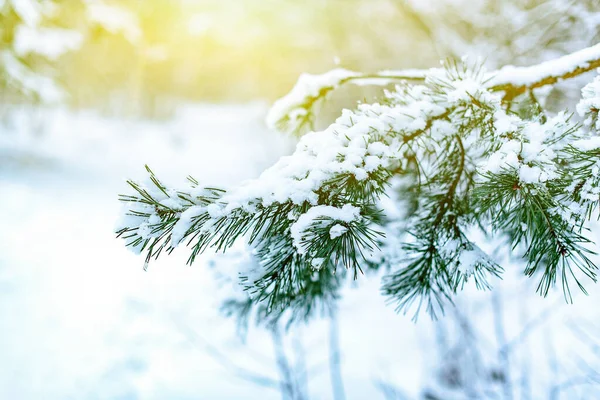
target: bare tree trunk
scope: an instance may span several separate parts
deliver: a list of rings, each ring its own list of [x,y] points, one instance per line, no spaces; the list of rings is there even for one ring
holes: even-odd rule
[[[306,363],[306,353],[303,345],[298,333],[294,337],[293,343],[295,354],[295,368],[297,376],[297,389],[304,399],[308,400],[310,396],[309,391],[308,381],[309,381],[307,364]]]
[[[503,386],[504,398],[508,400],[513,400],[513,395],[511,383],[510,370],[509,350],[507,347],[507,340],[504,326],[502,298],[501,295],[500,288],[496,288],[492,293],[492,306],[494,318],[494,323],[495,331],[499,353],[498,355],[500,367],[502,368],[503,378]]]
[[[544,335],[545,339],[546,349],[548,359],[548,363],[550,368],[550,377],[548,386],[550,389],[548,397],[551,400],[559,400],[560,396],[560,391],[555,390],[555,388],[559,379],[559,365],[556,352],[552,330],[553,329],[547,329]]]
[[[295,394],[293,378],[292,377],[292,373],[289,362],[285,353],[283,341],[279,328],[275,323],[271,329],[271,333],[274,349],[277,364],[281,378],[280,387],[281,388],[282,400],[295,400],[299,398]]]
[[[528,400],[532,398],[531,392],[530,371],[530,366],[529,362],[530,354],[528,350],[529,349],[527,345],[528,340],[529,339],[525,338],[521,352],[521,382],[520,384],[521,388],[521,399]],[[529,315],[526,302],[524,300],[520,308],[519,306],[520,311],[519,314],[524,327],[529,318]]]
[[[345,393],[341,369],[341,357],[339,341],[339,335],[337,315],[337,311],[334,311],[331,316],[330,321],[330,339],[329,343],[330,351],[329,358],[330,376],[334,400],[345,400]]]

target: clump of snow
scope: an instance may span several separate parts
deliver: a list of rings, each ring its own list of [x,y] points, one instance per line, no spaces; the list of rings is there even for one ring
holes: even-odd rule
[[[479,266],[490,265],[494,263],[487,254],[476,245],[471,242],[454,239],[450,239],[445,242],[439,251],[449,259],[453,259],[457,269],[463,276],[471,276]]]
[[[337,225],[332,226],[329,231],[331,240],[339,237],[346,233],[349,229],[347,227],[339,224],[335,224]]]
[[[16,55],[23,56],[32,53],[39,54],[49,59],[54,60],[66,53],[79,48],[83,40],[81,33],[72,30],[56,28],[50,28],[32,27],[25,25],[20,25],[15,32],[14,47]]]
[[[318,197],[316,191],[331,178],[345,174],[353,175],[359,181],[367,179],[370,173],[380,168],[388,168],[390,164],[401,159],[402,135],[408,135],[425,127],[427,121],[444,113],[445,109],[434,101],[419,88],[414,88],[412,94],[418,101],[405,105],[397,105],[391,106],[378,104],[360,105],[356,111],[344,110],[339,118],[324,131],[310,133],[302,137],[293,155],[283,157],[274,165],[263,172],[259,178],[248,181],[223,196],[220,214],[225,215],[238,208],[250,210],[258,203],[264,206],[290,201],[294,204],[300,205],[307,202],[316,206]]]
[[[500,69],[490,81],[490,86],[500,86],[509,84],[516,86],[530,86],[535,83],[539,82],[548,77],[559,77],[575,71],[580,68],[588,68],[591,62],[600,59],[600,43],[593,46],[577,51],[565,56],[528,67],[524,67],[506,66]]]
[[[33,94],[39,96],[40,100],[46,103],[56,103],[64,98],[64,93],[51,78],[35,73],[21,62],[11,51],[0,51],[0,59],[3,65],[6,75],[9,82],[15,82],[18,87],[25,93],[29,95]]]
[[[415,69],[403,70],[386,70],[372,75],[359,73],[341,68],[337,68],[325,73],[316,75],[306,73],[301,75],[295,85],[289,93],[275,102],[269,111],[266,118],[267,126],[271,129],[276,129],[283,124],[287,125],[286,131],[296,131],[300,125],[311,111],[313,101],[323,96],[328,92],[336,88],[344,82],[349,81],[358,86],[369,85],[378,85],[383,86],[402,79],[424,79],[428,71]]]
[[[336,222],[343,222],[347,224],[356,221],[360,219],[360,208],[347,204],[340,208],[323,205],[313,207],[299,217],[298,220],[291,225],[290,231],[294,246],[297,250],[298,254],[306,254],[305,242],[307,231],[318,226],[326,226]],[[338,237],[347,231],[347,227],[335,223],[330,229],[330,238]]]
[[[326,261],[326,259],[324,258],[320,258],[316,257],[311,260],[311,266],[316,270],[318,270],[322,268]]]
[[[451,88],[449,88],[446,97],[448,102],[453,105],[472,103],[474,97],[485,104],[490,102],[497,103],[499,99],[498,95],[488,92],[483,85],[483,75],[474,75],[472,76],[466,76],[461,79],[458,79],[451,81]],[[445,76],[446,70],[442,70]]]
[[[322,91],[336,88],[341,82],[351,77],[359,76],[359,73],[340,68],[338,68],[322,74],[316,75],[305,73],[300,76],[296,84],[288,94],[275,102],[267,114],[266,121],[268,127],[275,130],[282,120],[289,119],[291,130],[295,129],[300,120],[308,111],[306,108],[309,102],[320,95]]]
[[[458,269],[463,275],[468,276],[473,274],[477,266],[482,264],[482,262],[488,262],[488,256],[480,248],[473,244],[471,244],[471,248],[467,249],[463,249],[459,252],[459,256],[457,264]]]
[[[594,136],[589,138],[581,139],[577,140],[573,142],[573,146],[577,149],[583,151],[590,151],[595,150],[600,148],[600,136]]]
[[[508,140],[502,144],[499,150],[491,154],[489,158],[482,164],[482,171],[485,172],[498,173],[504,168],[518,168],[519,164],[518,154],[519,154],[521,147],[520,141],[516,140]]]
[[[528,184],[532,184],[544,182],[548,181],[548,174],[542,170],[539,166],[522,165],[519,170],[519,178],[522,183]]]
[[[582,88],[582,98],[575,108],[580,117],[584,118],[584,124],[597,131],[600,131],[600,121],[598,117],[598,114],[600,110],[600,76],[596,76],[593,81]]]
[[[176,247],[181,241],[190,227],[191,227],[193,218],[198,215],[199,215],[206,211],[204,206],[195,205],[190,207],[181,213],[178,220],[172,230],[171,235],[171,247]]]
[[[429,71],[421,69],[405,69],[403,70],[385,70],[379,71],[376,75],[384,77],[394,78],[392,79],[396,80],[406,80],[413,79],[417,80],[421,79],[425,79]]]
[[[504,136],[509,133],[515,132],[520,128],[521,119],[515,115],[509,114],[503,109],[499,109],[494,112],[494,120],[495,134],[500,137]]]
[[[565,146],[564,140],[560,140],[561,134],[571,128],[568,114],[560,113],[544,123],[520,121],[516,116],[503,116],[500,121],[501,127],[497,132],[503,142],[499,149],[491,154],[489,158],[481,164],[481,170],[485,172],[498,173],[505,169],[516,169],[520,181],[525,184],[539,184],[558,178],[557,165],[557,155],[556,151]],[[507,131],[515,134],[516,138],[507,140],[504,136]]]

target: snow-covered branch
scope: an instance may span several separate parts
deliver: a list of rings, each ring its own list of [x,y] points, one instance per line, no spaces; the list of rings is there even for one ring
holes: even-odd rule
[[[383,280],[383,293],[395,301],[400,311],[423,306],[435,316],[468,281],[483,289],[490,287],[489,278],[501,274],[502,268],[469,238],[472,229],[489,227],[486,233],[507,236],[512,249],[522,255],[527,276],[540,275],[539,292],[544,295],[560,280],[566,299],[571,301],[570,281],[582,288],[582,278],[596,280],[596,266],[589,257],[592,239],[586,236],[585,223],[598,208],[600,180],[600,145],[595,134],[598,98],[597,79],[585,88],[578,110],[587,123],[581,126],[566,111],[555,115],[539,111],[539,103],[531,104],[521,112],[511,111],[510,100],[493,82],[492,75],[479,64],[448,61],[440,68],[410,75],[421,83],[403,82],[376,104],[359,104],[355,111],[343,110],[341,116],[323,131],[306,134],[300,140],[294,153],[281,159],[257,177],[227,191],[204,187],[191,178],[189,189],[169,190],[151,171],[148,184],[129,182],[135,193],[121,198],[125,205],[125,217],[117,232],[133,249],[145,252],[147,261],[184,243],[192,247],[189,263],[209,248],[225,251],[243,237],[252,248],[257,261],[249,271],[241,271],[241,283],[252,295],[254,304],[264,301],[270,315],[289,311],[303,317],[335,300],[344,275],[355,277],[367,270],[387,266],[390,270]],[[317,98],[320,93],[352,80],[363,83],[370,78],[341,69],[321,79],[306,80],[296,89],[298,101]],[[503,70],[501,78],[525,86],[545,84],[552,68],[545,63],[528,69]],[[597,48],[555,60],[559,74],[573,76],[596,63]],[[380,200],[386,196],[400,197],[400,203],[412,204],[401,212],[386,212]],[[402,185],[389,193],[394,179],[401,179]]]
[[[572,78],[600,67],[600,44],[592,46],[556,59],[541,63],[533,66],[525,67],[505,66],[495,73],[491,81],[491,90],[505,92],[505,100],[510,100],[527,91],[541,87],[554,84],[562,80],[566,80]]]
[[[395,71],[391,70],[368,74],[342,69],[335,69],[319,75],[303,74],[289,93],[274,103],[267,116],[266,121],[269,128],[295,133],[314,129],[315,107],[334,90],[346,84],[383,86],[404,81],[423,81],[429,70],[411,69]],[[571,78],[600,67],[600,44],[599,44],[559,58],[528,67],[505,66],[497,71],[488,72],[486,78],[486,86],[492,91],[505,92],[504,99],[511,100],[517,96],[531,90]]]
[[[367,85],[385,86],[391,83],[409,80],[414,81],[422,81],[427,71],[415,69],[394,71],[383,71],[376,73],[365,74],[339,68],[317,75],[303,73],[291,91],[273,104],[266,118],[266,122],[269,128],[297,133],[306,128],[314,129],[314,108],[319,101],[323,99],[332,91],[345,84],[349,83],[360,86]]]

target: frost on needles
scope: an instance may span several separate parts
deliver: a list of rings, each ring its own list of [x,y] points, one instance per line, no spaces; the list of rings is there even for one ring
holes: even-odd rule
[[[533,90],[599,67],[600,45],[537,66],[505,68],[488,73],[480,63],[446,61],[441,69],[396,71],[365,75],[343,70],[316,77],[306,75],[288,97],[279,101],[269,115],[270,124],[298,132],[329,92],[345,83],[397,83],[394,91],[385,91],[379,102],[358,105],[355,110],[343,110],[340,117],[325,130],[302,135],[293,154],[284,157],[257,177],[229,190],[205,187],[189,177],[189,187],[179,190],[168,188],[148,168],[149,180],[145,185],[129,181],[133,194],[121,196],[125,212],[116,233],[134,250],[146,254],[146,262],[183,244],[191,248],[189,263],[208,249],[224,252],[240,239],[248,242],[256,262],[252,268],[240,272],[240,281],[250,296],[249,304],[262,308],[264,316],[288,315],[304,318],[333,304],[346,275],[355,279],[368,270],[384,270],[382,291],[401,311],[425,309],[434,317],[469,280],[479,288],[490,288],[489,279],[504,270],[468,236],[476,229],[508,239],[507,250],[524,259],[525,274],[538,280],[538,292],[544,296],[558,282],[570,302],[572,283],[584,291],[584,279],[596,280],[596,267],[590,259],[595,245],[588,236],[586,222],[596,215],[600,190],[600,142],[598,116],[600,101],[600,77],[585,87],[575,116],[565,111],[555,114],[542,110]],[[382,204],[390,199],[402,212],[393,212]]]

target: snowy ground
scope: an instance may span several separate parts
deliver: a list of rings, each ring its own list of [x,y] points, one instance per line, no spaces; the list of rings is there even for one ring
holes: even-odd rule
[[[263,126],[264,106],[259,104],[243,106],[191,106],[183,109],[172,121],[160,122],[109,120],[90,113],[21,110],[6,117],[0,135],[0,272],[0,399],[277,399],[280,394],[241,379],[215,355],[214,348],[239,366],[276,378],[277,372],[270,335],[253,328],[244,343],[236,336],[234,322],[224,319],[217,311],[220,288],[203,258],[192,267],[185,266],[186,253],[183,249],[150,265],[148,272],[142,270],[142,258],[129,252],[111,231],[120,208],[115,195],[125,190],[123,177],[141,178],[145,163],[168,182],[179,183],[189,174],[205,182],[233,183],[256,174],[294,146],[290,139],[267,131]],[[416,325],[408,316],[397,315],[378,293],[378,279],[363,279],[344,296],[339,318],[344,380],[348,399],[383,398],[373,382],[385,378],[414,396],[432,373],[425,368],[436,363],[432,344],[433,325],[424,314]],[[576,306],[564,306],[557,291],[549,300],[523,294],[522,285],[509,270],[507,283],[501,284],[509,342],[528,329],[530,333],[517,340],[528,352],[519,352],[518,367],[545,371],[531,382],[532,389],[569,378],[580,366],[573,357],[585,348],[570,335],[568,324],[585,319],[596,329],[599,289],[592,288],[590,297],[576,295]],[[293,328],[286,337],[289,351],[297,341],[305,348],[308,366],[316,366],[308,381],[313,399],[331,399],[327,366],[328,321],[316,321],[309,326]],[[473,316],[478,336],[495,341],[490,313],[484,311],[491,303],[489,294],[469,294],[460,297],[463,312]],[[547,359],[548,335],[562,366],[554,371]],[[536,289],[530,284],[527,293]]]

